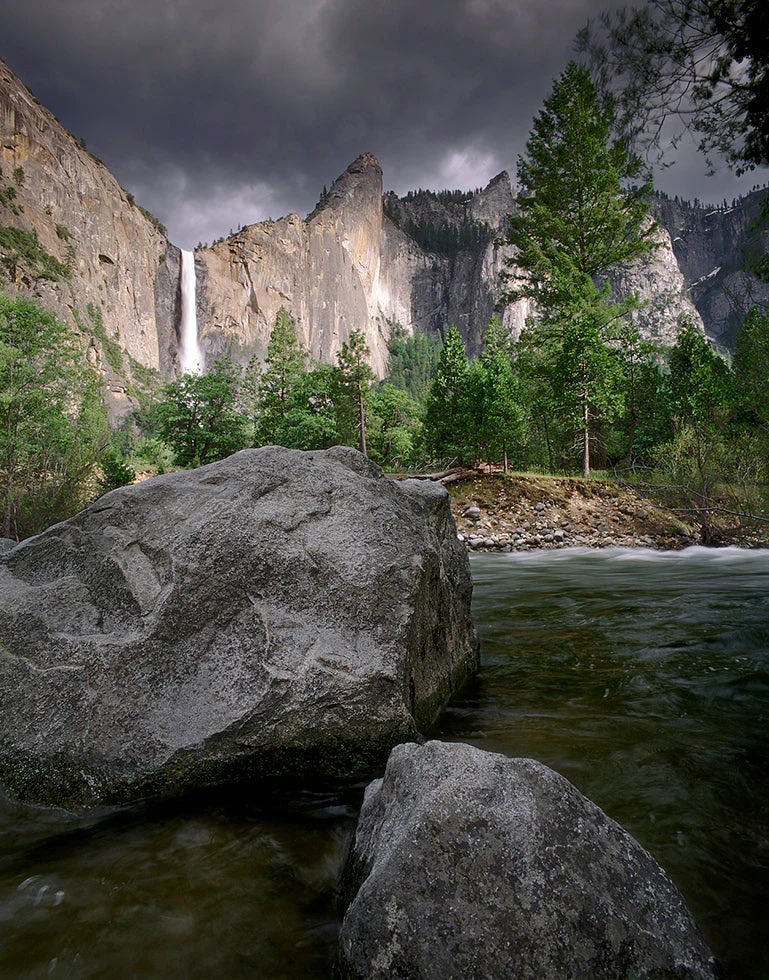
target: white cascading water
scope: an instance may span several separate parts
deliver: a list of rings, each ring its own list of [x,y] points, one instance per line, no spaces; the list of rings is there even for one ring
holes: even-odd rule
[[[203,358],[198,339],[196,308],[196,280],[194,256],[193,252],[181,250],[181,331],[179,356],[181,373],[200,373],[203,368]]]

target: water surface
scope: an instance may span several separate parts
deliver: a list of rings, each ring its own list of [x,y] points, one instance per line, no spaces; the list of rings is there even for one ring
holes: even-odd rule
[[[669,555],[639,550],[570,550],[473,557],[475,618],[482,638],[481,675],[446,712],[436,734],[511,755],[536,757],[557,769],[634,834],[672,874],[733,980],[769,978],[769,958],[764,935],[769,916],[769,552],[694,549]],[[221,791],[163,806],[134,807],[82,818],[0,802],[0,978],[135,978],[329,978],[338,926],[334,892],[362,793],[362,786],[286,798],[255,791]]]
[[[731,978],[769,978],[769,949],[766,942],[769,902],[769,551],[694,548],[666,553],[637,549],[580,549],[472,557],[475,616],[481,638],[483,665],[479,678],[443,716],[437,736],[468,741],[490,751],[539,759],[559,771],[634,835],[672,875]]]

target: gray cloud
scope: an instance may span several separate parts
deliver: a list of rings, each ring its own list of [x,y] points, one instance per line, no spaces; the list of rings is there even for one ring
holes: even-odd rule
[[[292,211],[310,211],[320,192],[358,154],[369,149],[382,160],[386,185],[402,193],[411,187],[477,186],[505,167],[513,171],[533,117],[559,71],[572,55],[575,30],[608,4],[594,0],[387,0],[167,0],[163,4],[137,0],[70,0],[62,5],[46,0],[13,0],[5,5],[1,54],[66,126],[84,138],[124,184],[168,225],[172,238],[184,246],[218,236],[241,224]],[[739,182],[729,174],[707,180],[702,162],[688,152],[685,165],[665,172],[660,183],[674,191],[710,199],[729,196],[756,181],[754,176]]]

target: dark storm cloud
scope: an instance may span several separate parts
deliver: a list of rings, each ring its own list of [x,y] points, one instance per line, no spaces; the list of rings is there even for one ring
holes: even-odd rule
[[[608,4],[587,0],[299,0],[169,0],[166,4],[119,0],[14,0],[3,14],[1,54],[67,127],[83,137],[128,188],[167,223],[173,239],[186,246],[228,232],[231,227],[294,210],[309,211],[322,188],[362,151],[372,150],[382,161],[386,185],[402,192],[414,186],[476,186],[504,168],[513,170],[532,120],[554,77],[572,55],[575,30]],[[709,196],[687,174],[687,193]]]

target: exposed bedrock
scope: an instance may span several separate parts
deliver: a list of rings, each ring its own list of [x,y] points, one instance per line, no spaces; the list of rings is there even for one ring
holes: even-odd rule
[[[636,841],[562,777],[538,762],[488,753],[467,745],[430,742],[424,745],[404,744],[393,749],[383,778],[368,786],[346,874],[348,906],[340,932],[337,977],[401,980],[504,980],[626,980],[630,978],[701,978],[718,976],[718,969],[678,890],[651,856]]]
[[[0,782],[19,799],[73,806],[167,794],[241,778],[366,777],[381,767],[394,743],[415,737],[477,666],[477,645],[470,618],[471,586],[467,556],[457,537],[446,491],[427,481],[392,481],[352,448],[306,452],[271,447],[243,452],[200,469],[166,475],[105,495],[87,510],[0,555]]]

